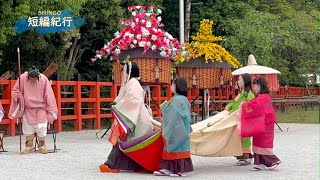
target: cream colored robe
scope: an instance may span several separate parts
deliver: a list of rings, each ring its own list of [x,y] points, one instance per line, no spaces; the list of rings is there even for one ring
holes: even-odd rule
[[[243,154],[242,147],[241,138],[237,130],[237,126],[239,122],[237,114],[238,110],[234,112],[229,115],[229,112],[225,110],[219,113],[218,114],[198,123],[191,125],[193,131],[190,136],[190,141],[191,149],[190,147],[191,154],[201,156],[218,157],[239,156]]]

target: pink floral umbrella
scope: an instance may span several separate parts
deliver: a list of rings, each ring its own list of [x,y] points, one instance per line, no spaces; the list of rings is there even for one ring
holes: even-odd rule
[[[96,56],[90,60],[93,62],[98,59],[106,59],[109,54],[113,57],[111,58],[118,57],[121,52],[125,50],[139,48],[144,48],[142,54],[145,55],[149,49],[155,52],[159,51],[161,56],[167,59],[174,59],[174,55],[178,55],[181,53],[187,56],[191,54],[185,51],[184,46],[180,44],[176,38],[173,38],[171,34],[161,29],[164,27],[160,14],[163,12],[159,9],[155,11],[153,5],[147,8],[144,6],[131,6],[127,8],[131,13],[133,17],[127,20],[120,20],[119,23],[124,28],[119,32],[118,30],[115,34],[115,37],[103,47],[100,51],[96,51]]]

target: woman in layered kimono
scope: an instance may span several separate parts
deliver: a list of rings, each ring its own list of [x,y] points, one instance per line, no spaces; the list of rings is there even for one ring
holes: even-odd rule
[[[253,91],[255,95],[255,98],[251,100],[240,105],[241,131],[241,136],[249,135],[248,131],[253,136],[253,140],[254,166],[251,170],[256,171],[267,169],[272,170],[276,168],[281,162],[278,157],[274,154],[273,149],[274,131],[274,127],[276,119],[275,112],[269,94],[269,89],[266,81],[263,77],[259,77],[253,80]]]
[[[191,121],[190,108],[190,104],[187,98],[188,91],[187,84],[186,80],[182,78],[177,78],[173,83],[171,87],[171,91],[176,94],[162,109],[162,133],[164,141],[164,146],[162,155],[162,159],[160,163],[160,170],[154,172],[155,175],[181,177],[189,175],[188,171],[189,172],[193,171],[193,166],[190,154],[190,125]]]
[[[144,91],[140,84],[139,80],[139,69],[138,65],[134,62],[129,61],[124,64],[123,71],[123,83],[119,92],[119,94],[115,100],[116,105],[112,106],[112,110],[116,118],[112,125],[109,141],[114,145],[108,157],[108,160],[104,164],[100,165],[100,172],[109,172],[116,173],[122,170],[135,170],[140,171],[144,169],[136,162],[131,159],[121,151],[119,147],[119,143],[132,140],[145,135],[152,132],[154,128],[152,121],[152,117],[144,104]]]
[[[229,111],[231,113],[235,111],[239,108],[240,103],[250,100],[254,98],[254,94],[252,92],[251,76],[247,73],[239,76],[238,84],[241,91],[236,98],[227,105],[225,109]],[[240,160],[235,164],[242,166],[249,165],[251,164],[252,155],[251,152],[251,148],[252,144],[251,137],[247,137],[249,138],[243,138],[242,141],[242,145],[243,155],[236,158]]]

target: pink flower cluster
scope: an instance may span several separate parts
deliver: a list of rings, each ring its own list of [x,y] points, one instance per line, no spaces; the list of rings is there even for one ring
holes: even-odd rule
[[[96,51],[96,57],[91,59],[93,62],[98,59],[106,59],[108,55],[117,56],[124,50],[136,48],[144,48],[143,55],[149,50],[155,51],[159,50],[161,56],[167,59],[172,59],[176,55],[180,54],[184,49],[176,38],[173,38],[171,34],[161,29],[161,28],[165,26],[161,22],[161,18],[160,14],[162,13],[160,9],[158,9],[155,12],[153,5],[147,8],[144,6],[131,6],[127,9],[132,13],[133,18],[126,20],[120,20],[119,24],[124,27],[121,32],[116,32],[114,37],[111,42],[108,42],[100,51]]]

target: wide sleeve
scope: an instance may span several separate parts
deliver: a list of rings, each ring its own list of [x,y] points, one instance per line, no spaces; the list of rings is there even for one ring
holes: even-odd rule
[[[234,100],[232,100],[232,101],[228,103],[228,104],[225,108],[226,110],[230,110],[234,103]]]
[[[143,99],[142,101],[141,98],[137,97],[137,92],[133,91],[127,93],[126,94],[115,106],[114,104],[114,108],[118,111],[135,125],[137,124],[140,112],[140,107],[143,103]]]
[[[236,98],[227,105],[227,109],[228,111],[233,112],[237,110],[238,109],[241,102],[245,101],[244,97],[244,93],[242,92],[240,92]]]
[[[128,140],[130,140],[142,136],[151,132],[154,128],[152,121],[152,115],[148,111],[144,103],[144,99],[143,90],[139,82],[135,79],[131,79],[126,85],[124,96],[118,103],[112,106],[112,110],[119,123],[125,131]]]
[[[51,123],[55,120],[56,120],[58,116],[58,112],[56,100],[53,90],[49,81],[46,77],[42,76],[45,80],[44,100],[46,104],[47,118],[50,123]]]
[[[255,96],[250,90],[247,95],[246,100],[247,101],[251,100],[255,98]]]
[[[162,127],[163,131],[163,135],[165,140],[166,147],[168,152],[171,152],[178,148],[178,147],[190,138],[184,124],[184,116],[180,113],[181,111],[179,108],[178,102],[176,101],[172,101],[164,111]]]
[[[265,121],[266,115],[265,117],[264,103],[262,102],[261,101],[259,97],[252,100],[242,103],[240,110],[241,130],[241,136],[244,137],[249,137],[253,136],[258,135],[265,132]]]
[[[15,84],[12,90],[12,98],[9,111],[8,116],[10,119],[15,119],[22,115],[22,114],[24,110],[24,100],[22,97],[19,102],[17,96],[19,92],[23,93],[23,88],[24,74],[22,74],[18,79]],[[19,85],[19,78],[21,82],[21,88]]]
[[[19,77],[16,82],[12,90],[12,94],[11,98],[12,96],[12,101],[16,101],[17,103],[17,96],[19,92],[20,90],[21,92],[19,85],[19,81],[20,77]]]
[[[265,115],[263,103],[260,102],[258,98],[242,103],[241,112],[241,118],[247,119],[252,118],[259,116],[263,116]]]
[[[115,103],[117,103],[124,98],[124,90],[125,88],[123,84],[120,88],[120,90],[117,96],[114,100]]]

